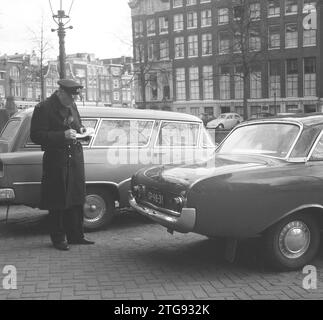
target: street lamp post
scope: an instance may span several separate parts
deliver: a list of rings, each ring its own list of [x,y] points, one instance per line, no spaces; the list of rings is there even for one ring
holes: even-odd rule
[[[65,14],[65,12],[62,8],[62,0],[60,0],[60,8],[57,12],[57,14],[54,14],[50,0],[49,2],[51,7],[52,15],[53,19],[58,26],[58,28],[56,29],[51,29],[52,32],[58,31],[57,32],[59,39],[59,57],[60,75],[60,79],[65,79],[66,77],[66,66],[65,62],[66,58],[65,47],[65,41],[66,29],[73,29],[73,27],[72,26],[64,27],[69,23],[70,19],[69,15],[74,1],[72,3],[69,10],[68,14]],[[64,19],[68,19],[68,21],[64,23]]]

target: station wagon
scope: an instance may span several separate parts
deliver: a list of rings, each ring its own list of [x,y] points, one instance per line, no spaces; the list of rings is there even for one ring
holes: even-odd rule
[[[206,156],[214,151],[214,145],[199,118],[187,114],[162,111],[91,107],[80,107],[79,109],[82,120],[84,126],[93,128],[95,133],[90,140],[83,141],[87,194],[84,208],[85,218],[84,225],[89,229],[95,229],[108,224],[111,220],[117,208],[125,208],[129,205],[127,194],[130,184],[131,176],[139,169],[148,165],[170,163],[182,163],[195,157]],[[9,205],[14,204],[35,207],[39,206],[42,169],[42,152],[39,146],[31,142],[29,134],[30,125],[33,108],[18,113],[9,120],[2,132],[0,138],[0,201]]]

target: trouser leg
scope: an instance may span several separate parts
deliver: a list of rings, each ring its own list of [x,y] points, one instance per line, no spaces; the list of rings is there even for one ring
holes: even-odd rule
[[[62,210],[49,210],[49,223],[50,237],[53,243],[57,243],[62,242],[66,240],[66,236],[64,226],[64,220],[63,222],[64,215],[64,211]]]
[[[83,223],[83,206],[79,205],[80,206],[74,206],[66,210],[66,215],[65,213],[64,220],[65,228],[67,233],[67,237],[68,241],[78,240],[84,238]]]

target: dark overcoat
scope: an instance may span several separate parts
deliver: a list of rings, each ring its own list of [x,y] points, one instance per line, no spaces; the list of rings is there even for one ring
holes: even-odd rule
[[[40,209],[55,210],[63,210],[71,207],[75,205],[83,205],[85,200],[85,187],[84,158],[82,146],[79,142],[66,139],[64,132],[69,129],[73,129],[80,133],[82,125],[79,113],[75,104],[69,108],[63,106],[60,102],[55,92],[51,97],[37,105],[34,110],[32,117],[30,135],[33,142],[41,145],[44,152],[43,159],[43,165]]]

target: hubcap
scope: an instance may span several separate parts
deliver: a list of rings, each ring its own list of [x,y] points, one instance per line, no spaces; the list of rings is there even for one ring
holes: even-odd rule
[[[285,257],[293,259],[299,258],[301,256],[308,250],[310,243],[310,231],[305,223],[301,221],[292,221],[285,226],[281,231],[279,237],[279,248],[281,252]]]
[[[106,207],[105,202],[103,198],[97,195],[88,195],[87,194],[86,199],[84,206],[84,219],[89,222],[92,223],[97,221],[101,219],[104,215],[106,211]]]

